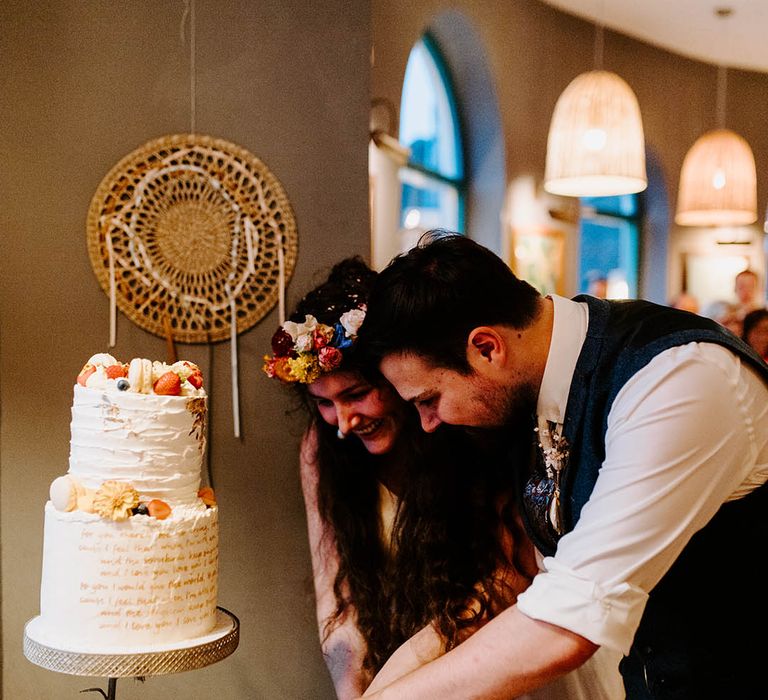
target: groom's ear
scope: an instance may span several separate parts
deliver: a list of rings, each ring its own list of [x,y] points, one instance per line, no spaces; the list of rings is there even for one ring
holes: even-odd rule
[[[478,369],[483,366],[497,366],[505,361],[506,353],[506,347],[504,339],[495,328],[488,326],[481,326],[472,330],[468,336],[467,349],[468,362],[473,369]]]

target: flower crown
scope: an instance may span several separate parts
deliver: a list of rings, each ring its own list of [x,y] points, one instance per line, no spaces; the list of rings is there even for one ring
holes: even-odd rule
[[[317,380],[322,373],[329,372],[339,368],[343,359],[342,351],[351,347],[356,340],[359,329],[365,317],[366,307],[363,303],[360,307],[344,312],[333,326],[319,323],[313,315],[306,315],[303,323],[287,321],[281,325],[272,337],[271,344],[274,356],[265,355],[263,370],[270,378],[275,377],[286,383],[297,383],[309,384]]]

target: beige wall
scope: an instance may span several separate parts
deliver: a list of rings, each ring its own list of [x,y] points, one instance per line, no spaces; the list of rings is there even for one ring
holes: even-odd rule
[[[23,624],[38,612],[43,513],[49,482],[67,469],[72,383],[82,364],[93,352],[106,350],[109,305],[91,270],[86,248],[85,223],[89,202],[101,179],[120,158],[152,138],[190,129],[188,50],[179,40],[183,1],[6,0],[0,5],[0,167],[2,291],[1,397],[2,401],[2,555],[3,697],[13,700],[79,697],[78,692],[99,682],[46,671],[24,660],[21,650]],[[288,293],[289,306],[311,285],[315,271],[351,253],[368,253],[367,136],[370,9],[367,2],[284,0],[197,0],[197,131],[235,142],[260,157],[283,183],[292,202],[299,227],[299,262]],[[259,372],[277,317],[276,312],[239,338],[243,438],[232,438],[227,342],[214,346],[212,367],[205,345],[178,346],[179,354],[201,364],[212,387],[212,463],[221,509],[220,604],[238,615],[243,625],[240,647],[232,657],[205,670],[149,679],[144,686],[127,679],[118,683],[118,698],[317,699],[333,697],[316,639],[304,518],[297,477],[298,418],[286,419],[287,395]],[[164,358],[165,341],[145,333],[120,314],[116,356]]]

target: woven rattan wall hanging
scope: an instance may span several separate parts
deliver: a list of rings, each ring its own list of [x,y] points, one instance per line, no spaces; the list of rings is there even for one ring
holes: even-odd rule
[[[223,140],[196,134],[162,136],[143,145],[119,161],[103,179],[91,201],[87,219],[87,244],[92,267],[103,290],[110,298],[110,347],[116,343],[116,307],[138,325],[153,334],[188,343],[232,340],[233,402],[237,406],[237,334],[253,326],[278,303],[280,322],[284,321],[284,288],[293,271],[299,244],[293,211],[281,183],[257,157],[242,148]],[[239,420],[235,409],[235,435],[239,437]]]
[[[294,215],[282,185],[262,161],[244,149],[223,140],[194,134],[165,136],[149,142],[124,157],[103,179],[91,202],[87,220],[88,249],[92,266],[103,289],[127,317],[149,332],[165,337],[168,319],[175,339],[189,343],[217,341],[231,337],[233,304],[237,333],[248,329],[266,315],[281,298],[283,284],[290,278],[295,264],[298,240]],[[114,344],[114,322],[111,323],[110,345]]]

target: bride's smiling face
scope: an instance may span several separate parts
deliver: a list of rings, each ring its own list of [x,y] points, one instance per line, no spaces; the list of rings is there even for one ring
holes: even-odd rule
[[[308,386],[309,397],[315,403],[322,418],[325,422],[337,428],[346,435],[354,436],[360,439],[368,452],[372,454],[384,454],[392,450],[403,424],[406,405],[386,382],[383,386],[373,385],[356,372],[336,371],[322,376]]]

